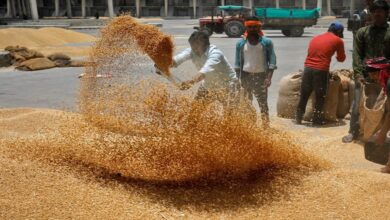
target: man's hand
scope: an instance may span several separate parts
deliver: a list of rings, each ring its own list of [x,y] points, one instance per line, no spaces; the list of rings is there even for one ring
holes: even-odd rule
[[[273,73],[273,70],[272,69],[268,71],[267,77],[264,82],[264,86],[267,88],[271,86]]]

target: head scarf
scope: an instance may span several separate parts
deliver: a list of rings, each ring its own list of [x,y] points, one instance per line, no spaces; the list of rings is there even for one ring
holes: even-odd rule
[[[262,25],[263,24],[259,21],[249,20],[251,21],[245,21],[244,25],[246,26],[244,27],[253,26],[257,26],[261,27]],[[264,36],[264,34],[262,30],[260,30],[258,34],[260,35],[258,36]],[[246,37],[248,36],[248,32],[246,31],[245,30],[244,36]]]

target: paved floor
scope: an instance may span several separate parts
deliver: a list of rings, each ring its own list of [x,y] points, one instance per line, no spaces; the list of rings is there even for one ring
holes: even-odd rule
[[[83,68],[55,68],[53,69],[31,72],[25,72],[6,69],[0,69],[0,107],[34,107],[68,109],[75,109],[77,105],[77,101],[79,82],[77,75],[83,72]],[[271,113],[275,113],[275,109],[278,91],[278,83],[282,77],[292,72],[302,69],[307,50],[307,46],[311,38],[326,31],[324,28],[306,28],[303,37],[296,38],[288,38],[282,35],[280,31],[275,30],[265,31],[266,35],[274,42],[277,57],[278,69],[274,74],[273,83],[269,91],[269,102]],[[187,38],[193,31],[194,20],[163,20],[163,31],[173,36],[175,43],[177,52],[188,46]],[[219,47],[225,54],[229,61],[234,62],[235,46],[237,39],[228,38],[224,35],[212,35],[211,42]],[[352,36],[351,32],[346,32],[344,40],[346,48],[347,60],[343,63],[332,62],[331,69],[346,68],[351,68],[352,58]],[[89,29],[79,30],[82,32],[97,36],[99,30]]]

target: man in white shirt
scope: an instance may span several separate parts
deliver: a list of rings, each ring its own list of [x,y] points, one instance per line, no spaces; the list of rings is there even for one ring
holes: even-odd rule
[[[273,47],[272,41],[263,36],[261,29],[261,23],[257,17],[248,17],[245,22],[246,30],[245,37],[247,38],[238,40],[236,47],[236,56],[235,67],[236,71],[239,76],[244,92],[245,97],[252,101],[254,95],[258,102],[261,112],[262,123],[266,128],[269,123],[269,117],[267,99],[267,91],[271,83],[273,72],[276,68],[276,58]]]
[[[195,98],[196,100],[213,101],[217,100],[226,105],[229,97],[236,87],[238,80],[235,71],[229,63],[227,59],[222,52],[214,45],[210,45],[209,38],[207,34],[201,31],[196,31],[190,36],[189,41],[191,47],[186,49],[174,57],[173,67],[176,67],[188,60],[192,61],[198,70],[198,74],[190,80],[186,81],[181,84],[181,89],[188,89],[193,85],[199,82],[202,83]]]

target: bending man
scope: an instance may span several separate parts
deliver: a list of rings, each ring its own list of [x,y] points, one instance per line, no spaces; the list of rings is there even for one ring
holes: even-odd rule
[[[337,52],[337,60],[342,63],[346,57],[344,47],[344,42],[342,41],[344,28],[342,24],[338,22],[333,22],[330,26],[327,33],[322,34],[313,38],[309,45],[308,54],[305,62],[305,66],[301,86],[301,93],[296,115],[296,123],[301,124],[308,100],[313,90],[314,90],[316,99],[313,118],[313,125],[322,125],[324,122],[324,117],[323,108],[328,85],[329,73],[329,69],[332,57]]]
[[[228,99],[235,88],[238,81],[236,74],[224,55],[215,45],[211,45],[209,41],[209,36],[205,33],[201,31],[194,31],[191,35],[188,40],[190,47],[186,49],[174,57],[173,67],[176,67],[188,60],[191,60],[198,70],[198,73],[190,80],[184,82],[180,85],[182,90],[188,89],[193,85],[200,82],[202,83],[197,93],[195,99],[210,102],[217,100],[226,106],[228,103]]]

